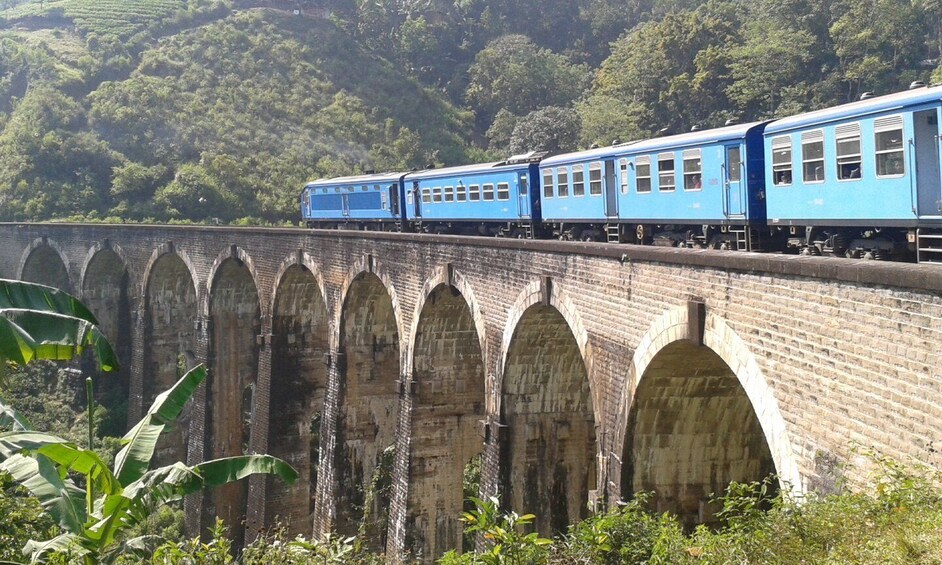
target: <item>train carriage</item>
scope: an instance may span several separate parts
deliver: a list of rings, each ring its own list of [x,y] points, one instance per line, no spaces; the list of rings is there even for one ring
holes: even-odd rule
[[[402,180],[405,173],[382,173],[317,180],[306,184],[301,195],[302,218],[308,227],[369,229],[381,231],[397,231],[401,229]]]
[[[766,123],[757,122],[658,138],[599,149],[562,155],[545,160],[541,164],[544,221],[551,224],[554,234],[564,239],[606,239],[610,241],[653,242],[659,245],[758,249],[765,222],[762,132]]]
[[[537,164],[542,154],[531,153],[512,157],[506,161],[427,170],[408,174],[404,179],[406,195],[405,218],[415,231],[438,233],[454,233],[474,235],[494,235],[527,238],[535,237],[534,230],[541,222],[539,202],[534,190],[539,188]]]
[[[768,165],[766,173],[769,223],[787,233],[789,246],[808,254],[830,254],[881,259],[905,256],[918,250],[921,260],[942,260],[942,183],[940,175],[939,128],[942,87],[919,86],[910,90],[789,117],[774,122],[765,130],[765,149]]]

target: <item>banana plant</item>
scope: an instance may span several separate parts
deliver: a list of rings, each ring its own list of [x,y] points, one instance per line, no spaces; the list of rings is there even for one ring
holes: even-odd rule
[[[99,329],[97,319],[78,299],[63,291],[51,287],[29,282],[0,279],[0,371],[8,362],[23,365],[37,359],[52,360],[70,360],[89,347],[93,350],[101,371],[106,372],[117,370],[118,364],[117,357],[110,344]]]
[[[216,487],[259,473],[273,474],[290,484],[298,478],[297,472],[282,460],[266,455],[252,455],[218,459],[190,466],[180,462],[154,469],[149,468],[159,438],[166,428],[177,419],[186,403],[206,376],[206,369],[201,365],[188,372],[168,390],[157,397],[145,416],[122,438],[123,446],[115,458],[113,469],[109,469],[94,451],[81,448],[63,439],[45,433],[21,430],[0,434],[0,471],[5,471],[37,497],[45,510],[59,525],[63,532],[50,540],[30,540],[23,550],[33,563],[43,561],[50,552],[65,553],[88,564],[112,562],[120,553],[131,552],[144,555],[160,541],[148,536],[128,539],[125,534],[160,506],[206,488]],[[85,480],[84,490],[70,479],[70,474],[81,474]]]

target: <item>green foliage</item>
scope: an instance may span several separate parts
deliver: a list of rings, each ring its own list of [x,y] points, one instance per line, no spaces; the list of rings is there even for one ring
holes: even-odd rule
[[[536,517],[531,514],[520,515],[513,511],[501,512],[499,502],[495,496],[484,500],[473,496],[469,499],[476,507],[463,513],[461,519],[466,525],[466,532],[481,536],[489,545],[488,549],[482,553],[459,555],[454,552],[447,552],[440,561],[443,565],[474,564],[487,565],[519,565],[544,562],[547,554],[547,546],[552,545],[552,540],[540,537],[536,532],[523,533]]]
[[[29,495],[28,491],[22,487],[14,484],[9,474],[0,473],[0,515],[4,516],[0,524],[0,560],[19,561],[22,557],[22,548],[29,539],[49,537],[55,534],[55,525],[35,498]]]
[[[578,114],[572,109],[555,106],[548,106],[529,113],[516,121],[509,143],[509,153],[516,154],[532,150],[558,152],[576,149],[579,136],[580,126]]]

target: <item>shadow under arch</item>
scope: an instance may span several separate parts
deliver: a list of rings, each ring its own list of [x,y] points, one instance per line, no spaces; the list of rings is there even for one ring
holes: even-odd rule
[[[299,480],[292,485],[286,485],[272,477],[267,477],[265,525],[280,524],[287,527],[290,534],[310,535],[313,530],[313,517],[320,443],[320,423],[329,371],[324,359],[329,352],[329,316],[323,292],[323,283],[317,268],[306,254],[285,261],[276,277],[272,297],[272,343],[268,438],[269,453],[290,461],[300,474]]]
[[[505,330],[501,385],[500,408],[502,427],[498,438],[500,457],[500,489],[503,505],[519,512],[536,513],[535,527],[542,535],[565,533],[568,526],[587,516],[590,493],[597,489],[596,413],[590,378],[591,358],[587,335],[580,323],[571,302],[558,289],[544,281],[530,284],[515,305]]]
[[[35,239],[23,253],[17,272],[19,280],[47,285],[71,293],[75,293],[69,272],[69,259],[58,243],[51,239],[43,237]]]
[[[336,511],[334,527],[342,535],[364,534],[364,540],[373,550],[382,550],[386,543],[390,499],[382,485],[390,482],[395,458],[396,433],[399,418],[400,342],[400,321],[397,301],[389,280],[378,266],[369,261],[369,265],[359,264],[354,266],[342,293],[336,327],[337,372],[339,377],[337,433],[333,458],[334,502]]]
[[[409,466],[409,484],[407,504],[406,548],[416,558],[435,559],[448,550],[469,550],[463,544],[463,524],[459,519],[467,496],[479,496],[478,492],[464,492],[465,472],[481,454],[484,447],[481,422],[485,419],[485,361],[478,321],[475,317],[473,304],[459,289],[469,286],[454,273],[444,276],[439,273],[427,282],[414,319],[410,365],[416,388],[412,402]]]
[[[799,495],[803,490],[801,476],[778,403],[747,346],[723,319],[710,313],[706,315],[701,346],[690,333],[686,308],[678,308],[667,312],[654,322],[635,352],[630,380],[633,390],[624,440],[622,463],[622,496],[641,491],[655,491],[653,505],[660,511],[672,511],[688,526],[711,521],[717,508],[709,503],[712,493],[721,494],[729,483],[760,480],[772,473],[779,475],[778,487]]]
[[[209,377],[207,382],[206,427],[209,457],[214,459],[242,455],[248,453],[254,415],[253,408],[259,356],[259,343],[256,338],[261,332],[261,307],[255,275],[250,258],[239,248],[232,246],[228,253],[221,253],[213,264],[207,286],[209,294],[206,302],[210,324],[209,355]],[[214,514],[230,525],[234,547],[241,548],[244,541],[244,525],[247,509],[248,481],[241,481],[212,490],[208,495],[208,517]]]

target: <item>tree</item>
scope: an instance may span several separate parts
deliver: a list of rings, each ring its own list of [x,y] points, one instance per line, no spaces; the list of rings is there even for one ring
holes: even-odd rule
[[[536,110],[519,119],[514,128],[510,141],[509,151],[513,154],[523,153],[529,151],[570,151],[576,149],[579,136],[580,127],[578,114],[573,109],[552,106]]]
[[[492,42],[476,56],[475,61],[470,70],[470,82],[466,96],[480,123],[489,124],[501,108],[519,116],[546,106],[568,106],[583,92],[589,78],[587,66],[572,64],[566,57],[536,46],[529,38],[519,35],[508,35]]]

